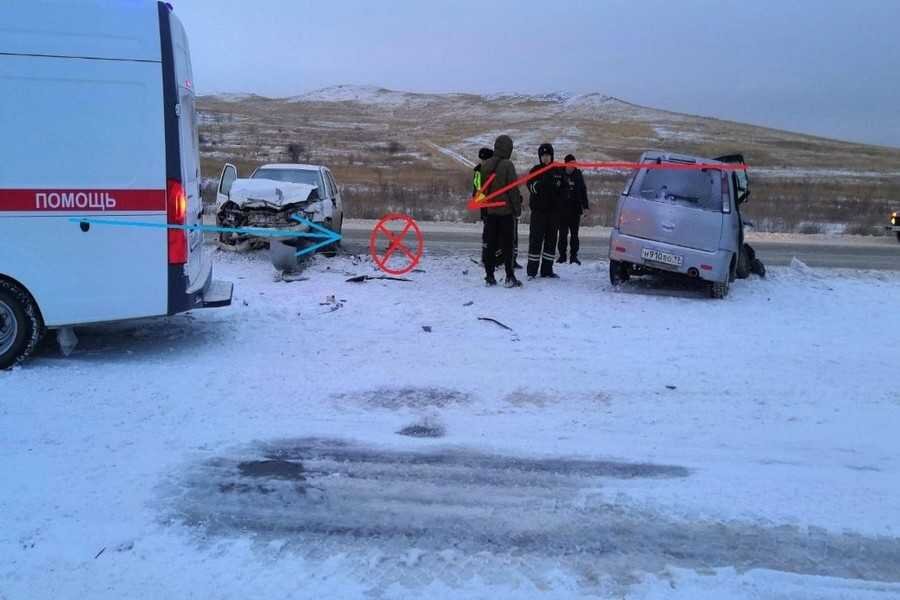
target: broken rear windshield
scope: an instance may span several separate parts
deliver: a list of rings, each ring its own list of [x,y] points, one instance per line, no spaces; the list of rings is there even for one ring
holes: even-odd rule
[[[660,201],[666,201],[705,210],[722,211],[721,171],[715,170],[661,170],[646,170],[638,188],[638,195],[644,199]]]

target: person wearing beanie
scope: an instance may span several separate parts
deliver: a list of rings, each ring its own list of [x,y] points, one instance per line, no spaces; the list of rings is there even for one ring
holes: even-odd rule
[[[472,197],[478,196],[484,183],[482,175],[482,168],[484,161],[492,158],[494,153],[491,148],[483,147],[478,151],[478,162],[473,171],[473,182]],[[480,209],[480,217],[483,224],[482,241],[482,248],[481,259],[483,265],[486,262],[484,257],[487,247],[487,236],[486,213],[486,209]]]
[[[521,213],[522,198],[518,187],[514,187],[491,200],[489,204],[502,202],[502,206],[492,206],[485,209],[486,247],[483,258],[486,275],[485,280],[489,287],[497,284],[494,274],[498,248],[502,254],[506,274],[505,287],[521,287],[521,282],[515,277],[513,247],[515,220]],[[512,184],[518,179],[514,165],[511,160],[513,140],[508,135],[500,135],[496,140],[494,146],[494,155],[482,163],[482,176],[485,183],[492,175],[496,176],[485,191],[486,195]]]
[[[530,279],[538,275],[540,266],[540,277],[559,278],[553,271],[559,223],[559,214],[563,193],[563,175],[560,168],[554,168],[546,171],[531,181],[528,186],[530,193],[529,205],[531,210],[527,272]],[[552,144],[544,143],[538,148],[539,163],[529,171],[533,173],[553,163],[554,159],[554,152]]]
[[[563,159],[566,166],[563,174],[564,182],[563,188],[564,192],[560,214],[560,229],[558,245],[558,263],[565,263],[567,258],[567,251],[571,246],[568,258],[570,263],[581,265],[578,255],[580,246],[579,237],[579,230],[581,218],[583,211],[588,209],[588,197],[582,171],[568,165],[576,162],[574,155],[570,154]]]

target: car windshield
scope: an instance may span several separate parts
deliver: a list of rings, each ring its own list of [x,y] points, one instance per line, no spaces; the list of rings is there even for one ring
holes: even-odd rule
[[[312,185],[318,188],[321,184],[318,170],[304,169],[282,169],[262,168],[255,171],[251,178],[254,179],[266,179],[285,182]]]
[[[722,210],[721,170],[679,170],[655,169],[646,170],[640,185],[639,193],[640,197],[650,200],[673,202],[705,210],[718,211]]]

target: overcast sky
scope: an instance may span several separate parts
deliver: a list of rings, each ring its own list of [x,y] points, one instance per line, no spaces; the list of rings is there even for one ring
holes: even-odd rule
[[[900,1],[890,0],[750,0],[680,0],[587,0],[414,2],[410,0],[174,0],[176,11],[187,28],[191,42],[196,83],[200,92],[251,92],[272,96],[287,96],[338,84],[366,84],[407,91],[438,92],[601,92],[643,105],[876,144],[900,146]]]

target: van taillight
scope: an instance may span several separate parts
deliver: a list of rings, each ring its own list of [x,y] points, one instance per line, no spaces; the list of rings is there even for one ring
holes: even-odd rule
[[[177,180],[167,180],[167,224],[181,226],[186,225],[187,199],[183,186]],[[168,263],[172,265],[184,264],[187,262],[188,246],[186,230],[182,229],[169,228],[167,232],[168,238]]]

